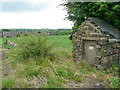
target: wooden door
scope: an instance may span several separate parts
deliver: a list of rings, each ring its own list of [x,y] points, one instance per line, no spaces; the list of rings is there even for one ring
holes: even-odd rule
[[[85,58],[89,63],[93,65],[94,63],[95,65],[95,59],[97,51],[96,47],[97,43],[96,41],[85,41]]]

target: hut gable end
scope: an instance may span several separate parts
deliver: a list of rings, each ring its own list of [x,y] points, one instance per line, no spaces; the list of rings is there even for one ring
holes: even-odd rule
[[[76,37],[77,38],[78,37],[79,39],[80,35],[82,37],[90,36],[101,35],[101,31],[100,31],[96,28],[99,28],[95,26],[97,25],[92,25],[89,21],[85,21],[85,23],[81,24],[76,32],[74,33],[73,38]]]

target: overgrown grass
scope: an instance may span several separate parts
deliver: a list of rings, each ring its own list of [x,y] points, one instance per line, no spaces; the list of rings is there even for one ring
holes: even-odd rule
[[[8,76],[8,77],[2,79],[2,87],[5,88],[19,88],[17,87],[26,88],[30,86],[27,84],[28,83],[23,80],[21,80],[17,79],[16,81],[16,78],[12,76]]]
[[[7,78],[2,79],[2,86],[5,88],[13,87],[11,86],[14,84],[15,80],[11,77],[7,77]]]
[[[43,39],[45,38],[31,36],[29,37],[23,37],[17,38],[15,41],[15,38],[11,38],[11,41],[16,42],[21,45],[13,48],[10,48],[11,51],[6,55],[8,55],[9,63],[10,64],[12,65],[12,71],[7,77],[3,78],[3,87],[6,88],[10,87],[15,88],[15,87],[20,88],[36,87],[41,88],[41,87],[46,88],[64,88],[67,80],[72,81],[79,83],[84,83],[86,77],[93,78],[93,74],[97,75],[95,79],[99,81],[110,80],[111,87],[116,88],[114,87],[118,87],[118,77],[114,78],[107,78],[107,74],[109,74],[109,72],[106,74],[101,72],[97,70],[89,64],[84,60],[81,62],[74,62],[72,58],[73,57],[72,54],[71,49],[72,51],[72,42],[67,38],[70,36],[47,36],[47,40]],[[53,47],[49,46],[50,43],[54,44]],[[27,58],[23,55],[28,53]],[[38,50],[39,51],[40,51],[45,53],[38,53]],[[47,52],[50,53],[46,53],[46,47],[47,49],[48,47]],[[45,82],[44,83],[42,86],[41,82]],[[38,82],[42,79],[42,80],[39,84]],[[35,76],[38,79],[34,79]],[[33,80],[35,84],[33,84],[32,80]],[[46,54],[44,55],[39,55],[40,54]],[[39,39],[42,39],[40,42]],[[27,44],[27,48],[25,47]],[[43,46],[40,45],[44,44],[43,45]],[[18,61],[23,61],[21,62]]]
[[[68,43],[67,45],[69,47],[72,45],[68,45],[71,43],[66,40],[68,36],[63,36],[65,37],[59,36],[62,37],[62,38],[57,41],[60,43],[56,43],[53,48],[51,47],[50,43],[55,43],[56,39],[56,37],[55,36],[50,37],[46,42],[46,40],[44,36],[35,36],[29,35],[31,36],[17,38],[17,42],[18,46],[15,47],[10,49],[9,53],[7,53],[9,61],[11,61],[11,66],[12,64],[13,72],[9,75],[16,76],[13,78],[18,80],[22,78],[27,78],[28,81],[32,79],[34,77],[39,77],[46,78],[47,80],[45,84],[41,87],[47,88],[48,87],[55,87],[53,88],[60,87],[64,87],[66,80],[70,80],[78,82],[82,82],[84,81],[84,77],[80,70],[83,68],[85,68],[89,71],[90,66],[88,65],[86,66],[84,65],[81,69],[80,64],[80,62],[77,66],[76,64],[72,59],[72,52],[70,52],[70,48],[67,48],[63,45],[61,48],[62,42],[65,43],[63,44]],[[3,82],[4,83],[3,87],[12,87],[19,86],[15,83],[12,83],[11,78],[10,80],[6,78],[6,82],[4,79]],[[29,86],[32,84],[29,84],[31,83],[22,85],[24,84],[18,85],[22,87],[26,86],[33,87],[35,86]],[[52,38],[54,37],[54,41]],[[19,84],[22,82],[18,82]],[[86,67],[89,66],[89,68],[88,68]],[[48,44],[49,41],[49,46]],[[18,62],[21,61],[23,62]],[[50,40],[51,38],[51,42]],[[7,83],[9,84],[6,84]]]
[[[62,84],[63,83],[61,77],[53,76],[50,77],[50,79],[49,77],[47,83],[42,87],[44,88],[64,88]]]
[[[39,77],[46,78],[47,80],[47,82],[41,87],[46,88],[60,88],[64,87],[64,85],[66,82],[66,80],[70,80],[71,82],[71,80],[77,82],[84,82],[84,72],[81,72],[81,69],[84,69],[86,73],[90,73],[89,69],[90,68],[92,69],[93,67],[91,66],[87,67],[87,65],[82,67],[81,68],[81,63],[77,63],[77,66],[76,64],[73,60],[72,62],[72,54],[67,50],[65,50],[61,48],[62,49],[58,48],[56,48],[51,51],[55,56],[55,58],[54,56],[52,61],[49,57],[43,58],[29,58],[27,61],[23,62],[16,62],[12,64],[13,68],[13,73],[11,73],[11,75],[15,75],[15,79],[19,79],[18,80],[21,78],[27,78],[28,81],[32,79],[34,77]],[[20,82],[17,83],[19,83],[21,87],[27,86],[30,87],[35,87],[33,86],[29,86],[31,85],[30,83],[26,85],[25,83],[25,85]],[[12,83],[11,87],[17,86],[16,83]],[[61,53],[64,51],[67,55],[67,56],[63,54],[58,54]],[[94,72],[94,70],[91,70],[91,72]],[[86,64],[88,64],[87,61]],[[42,63],[41,61],[42,59]],[[89,72],[87,72],[88,70]],[[36,60],[37,59],[39,60]],[[85,61],[84,62],[85,64]]]
[[[48,40],[46,41],[46,37],[44,36],[40,36],[28,35],[27,37],[23,36],[19,38],[11,38],[11,42],[12,41],[18,44],[16,47],[10,48],[10,50],[7,54],[8,59],[11,61],[11,64],[14,71],[13,70],[12,76],[17,75],[13,78],[18,80],[20,80],[18,79],[25,78],[26,76],[27,80],[34,78],[32,77],[43,77],[49,79],[43,87],[63,87],[62,84],[63,80],[65,83],[64,77],[60,76],[62,75],[57,75],[56,72],[55,68],[59,67],[60,66],[60,62],[65,62],[63,61],[64,59],[66,60],[70,59],[72,56],[73,55],[69,54],[68,49],[70,50],[69,48],[67,49],[62,49],[66,47],[64,47],[64,44],[62,48],[61,45],[58,44],[62,43],[62,38],[65,44],[67,40],[64,41],[64,40],[62,36],[59,37],[59,38],[61,37],[61,39],[58,40],[56,44],[56,38],[53,35],[54,39],[50,36],[51,37],[47,37]],[[3,80],[3,87],[13,87],[17,86],[16,83],[12,83],[12,79],[9,80],[9,78],[5,78],[5,80]],[[6,41],[10,39],[2,39],[4,40],[3,43],[5,46]],[[22,86],[23,87],[27,85],[21,84],[21,85],[18,86]],[[65,36],[64,38],[67,39],[68,36]],[[56,45],[50,45],[51,43],[55,44]],[[67,72],[71,72],[73,71],[69,71]],[[71,46],[71,45],[72,44],[68,45]],[[59,79],[62,78],[62,80]],[[29,87],[30,85],[30,84],[28,85]],[[23,62],[18,62],[21,61]],[[52,78],[54,78],[55,76],[55,79]],[[17,82],[20,83],[22,82]],[[53,82],[54,80],[54,84]],[[31,87],[33,87],[32,85]],[[53,47],[55,48],[52,48]],[[51,76],[52,74],[52,77]],[[59,81],[56,81],[57,80]]]

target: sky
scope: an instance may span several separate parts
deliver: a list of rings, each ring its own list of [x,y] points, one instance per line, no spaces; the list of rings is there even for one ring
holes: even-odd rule
[[[61,7],[57,6],[63,2],[62,0],[0,0],[0,29],[5,28],[30,28],[34,29],[47,28],[53,29],[62,28],[67,28],[71,29],[73,25],[73,23],[69,21],[64,19],[66,17],[67,13],[64,9],[63,11],[63,7]]]

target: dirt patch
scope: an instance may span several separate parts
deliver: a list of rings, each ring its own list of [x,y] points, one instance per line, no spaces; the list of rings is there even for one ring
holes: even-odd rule
[[[84,82],[80,83],[82,82],[76,82],[67,80],[65,84],[65,87],[68,88],[104,88],[104,87],[101,82],[95,81],[93,81],[93,80],[89,78],[90,79],[85,79]]]

